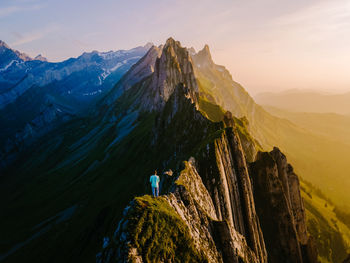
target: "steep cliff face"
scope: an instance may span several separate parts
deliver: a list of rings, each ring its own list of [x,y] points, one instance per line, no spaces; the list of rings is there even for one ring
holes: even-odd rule
[[[224,125],[228,127],[223,130],[221,135],[210,144],[207,144],[206,152],[202,153],[204,158],[199,161],[199,171],[204,180],[206,187],[214,198],[214,203],[220,220],[225,220],[247,239],[248,245],[252,248],[260,262],[266,262],[266,254],[264,242],[258,219],[256,215],[254,201],[250,179],[242,147],[237,131],[232,126],[233,120],[226,116]]]
[[[149,93],[147,97],[143,99],[146,104],[147,108],[151,110],[156,109],[161,109],[174,91],[178,84],[181,84],[188,89],[188,97],[193,102],[197,101],[198,86],[194,74],[191,58],[186,48],[182,47],[179,42],[171,38],[169,38],[163,48],[160,58],[156,60],[154,72],[151,79],[150,87],[152,87],[152,92]]]
[[[259,153],[256,161],[251,166],[251,173],[253,178],[254,194],[258,214],[260,218],[270,262],[317,262],[317,255],[312,241],[308,236],[306,226],[305,209],[301,198],[299,181],[297,176],[293,171],[292,165],[288,164],[285,155],[282,154],[278,148],[274,148],[270,153],[264,152]]]

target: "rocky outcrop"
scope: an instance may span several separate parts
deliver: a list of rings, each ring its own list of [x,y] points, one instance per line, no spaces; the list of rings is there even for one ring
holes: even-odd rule
[[[211,143],[207,144],[205,151],[201,153],[203,157],[199,162],[199,171],[209,192],[213,198],[214,203],[219,219],[224,220],[246,238],[248,246],[254,251],[259,262],[266,262],[267,257],[262,233],[260,228],[259,221],[255,211],[255,207],[252,189],[246,161],[237,131],[232,126],[234,121],[226,114],[225,123],[226,127],[216,139]]]
[[[297,176],[293,171],[292,165],[288,164],[285,155],[282,154],[278,148],[274,148],[270,153],[264,152],[259,153],[256,161],[251,166],[251,174],[253,179],[254,197],[264,236],[269,259],[269,262],[317,262],[317,255],[313,246],[313,242],[309,239],[306,228],[305,209],[301,198],[299,181]]]
[[[190,232],[198,244],[197,249],[211,252],[208,256],[209,262],[261,262],[252,249],[247,244],[245,236],[241,235],[228,221],[218,218],[213,200],[211,196],[202,182],[202,180],[197,171],[195,161],[192,157],[189,162],[185,162],[185,168],[181,173],[176,183],[175,191],[170,195],[171,204],[180,215],[190,228]],[[179,201],[184,204],[183,208],[178,207]],[[207,221],[203,220],[204,217]],[[173,196],[177,199],[172,198]]]
[[[124,217],[120,222],[114,236],[114,244],[107,247],[99,254],[97,262],[147,262],[149,248],[138,245],[144,236],[144,233],[140,233],[140,237],[134,238],[132,229],[135,225],[136,220],[138,225],[142,220],[143,229],[147,227],[143,220],[148,220],[142,215],[155,203],[159,208],[166,200],[169,211],[156,208],[159,217],[166,215],[169,217],[179,217],[181,220],[181,224],[176,224],[175,228],[185,227],[186,231],[183,236],[189,236],[190,238],[185,245],[193,251],[180,247],[180,244],[169,245],[163,243],[163,240],[157,240],[159,243],[151,249],[157,250],[159,254],[163,254],[163,250],[170,250],[165,257],[154,255],[149,259],[158,262],[170,260],[170,262],[181,261],[184,253],[194,253],[191,262],[227,262],[231,263],[246,262],[262,262],[256,256],[253,250],[248,246],[244,237],[233,228],[231,224],[224,220],[218,220],[214,206],[210,195],[203,184],[201,178],[196,169],[195,161],[192,157],[188,162],[185,162],[185,167],[176,181],[171,192],[166,195],[150,201],[146,201],[149,197],[142,197],[145,203],[141,213],[135,221],[134,216],[134,212],[139,209],[139,203],[138,199],[131,202],[124,212]],[[161,230],[159,226],[148,226],[153,232],[147,236],[151,239],[157,237],[157,231]],[[172,250],[177,251],[178,254],[175,260],[171,260]],[[146,244],[155,240],[144,240]],[[165,231],[160,234],[172,234]],[[175,212],[175,216],[170,214]],[[170,228],[175,226],[166,226]]]
[[[151,110],[156,109],[162,109],[169,98],[174,91],[176,87],[180,84],[187,88],[189,92],[189,97],[193,103],[197,103],[198,86],[194,74],[191,58],[186,48],[181,47],[180,43],[171,38],[169,38],[163,48],[161,56],[156,60],[154,72],[151,81],[150,86],[152,90],[145,99],[147,108]]]

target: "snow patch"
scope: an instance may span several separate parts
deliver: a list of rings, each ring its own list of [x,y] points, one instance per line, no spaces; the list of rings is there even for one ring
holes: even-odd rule
[[[110,69],[111,72],[112,70],[112,72],[116,70],[123,65],[122,63],[118,62],[115,66]]]
[[[119,57],[125,54],[123,51],[119,50],[120,51],[114,51],[102,52],[98,52],[98,55],[104,59],[108,60],[111,59],[118,57]]]
[[[0,69],[0,72],[5,71],[10,67],[11,67],[13,63],[17,63],[20,61],[16,60],[12,60],[10,63],[3,68]]]
[[[87,93],[83,93],[83,96],[93,96],[99,93],[102,93],[102,91],[100,88],[99,90]]]

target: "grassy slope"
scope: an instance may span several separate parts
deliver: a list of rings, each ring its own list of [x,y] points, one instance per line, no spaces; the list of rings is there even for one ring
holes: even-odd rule
[[[51,262],[61,262],[66,258],[86,260],[94,258],[101,239],[106,230],[113,231],[121,210],[131,199],[135,195],[147,192],[149,189],[144,187],[148,176],[159,164],[149,144],[151,131],[154,121],[154,115],[149,114],[144,116],[135,129],[123,140],[110,148],[109,152],[104,151],[116,136],[115,127],[107,123],[101,125],[92,121],[85,120],[75,121],[48,135],[20,160],[18,167],[14,167],[8,174],[16,174],[16,177],[1,178],[1,206],[4,212],[0,218],[0,232],[4,234],[0,238],[0,254],[43,229],[47,225],[51,226],[50,230],[35,239],[12,256],[8,257],[5,262],[19,262],[26,258],[39,258],[46,259],[54,256]],[[47,223],[44,227],[34,228],[38,224],[77,203],[78,207],[69,223]],[[91,133],[96,125],[100,128],[84,143],[73,147],[83,135]],[[55,146],[53,138],[62,138],[63,141]],[[131,99],[126,95],[121,100]],[[94,170],[93,163],[97,163]],[[67,232],[71,233],[67,239]]]
[[[209,261],[197,252],[188,228],[179,216],[163,197],[153,198],[148,195],[144,196],[135,198],[126,216],[128,220],[128,227],[131,238],[132,245],[135,246],[145,262],[161,262],[170,260],[173,262],[205,262]]]
[[[250,162],[254,161],[255,155],[258,150],[262,150],[262,148],[258,141],[253,138],[250,134],[248,130],[249,122],[245,117],[239,119],[234,117],[233,117],[237,131],[240,137],[244,150],[246,158]],[[224,110],[220,106],[208,101],[207,99],[208,97],[201,95],[199,99],[199,108],[200,112],[210,120],[217,122],[222,121],[224,117]]]
[[[301,181],[302,195],[306,210],[308,232],[315,238],[319,254],[319,258],[322,263],[327,262],[342,263],[348,253],[350,253],[350,226],[341,220],[339,218],[338,214],[334,212],[335,207],[330,201],[325,199],[321,192],[309,184]]]

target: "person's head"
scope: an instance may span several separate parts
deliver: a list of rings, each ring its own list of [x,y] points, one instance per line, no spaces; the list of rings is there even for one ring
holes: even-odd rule
[[[155,170],[154,174],[157,175],[157,170]]]

